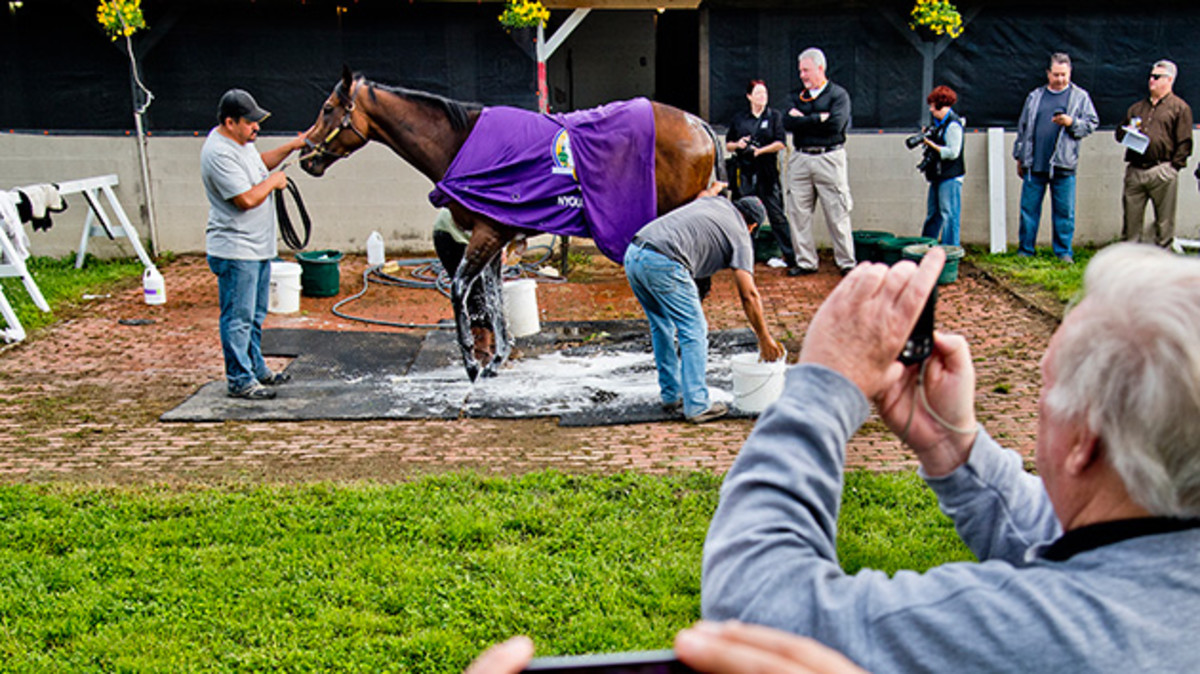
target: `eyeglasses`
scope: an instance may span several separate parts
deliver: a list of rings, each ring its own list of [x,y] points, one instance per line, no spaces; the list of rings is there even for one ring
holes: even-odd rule
[[[1152,80],[1158,80],[1165,77],[1170,77],[1170,75],[1166,73],[1151,73],[1148,77]]]

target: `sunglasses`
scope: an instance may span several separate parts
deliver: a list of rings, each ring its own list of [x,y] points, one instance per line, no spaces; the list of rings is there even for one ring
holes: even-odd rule
[[[1170,75],[1166,73],[1150,73],[1149,78],[1156,81],[1162,78],[1166,77],[1170,77]]]

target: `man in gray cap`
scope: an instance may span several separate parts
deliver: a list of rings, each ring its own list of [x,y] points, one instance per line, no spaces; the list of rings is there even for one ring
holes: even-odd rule
[[[627,278],[649,321],[663,409],[670,414],[682,413],[692,423],[702,423],[724,416],[729,409],[724,402],[711,402],[706,382],[707,326],[697,285],[722,269],[731,268],[743,308],[758,341],[761,359],[774,362],[785,355],[784,349],[768,332],[760,297],[753,279],[754,253],[750,233],[767,218],[765,209],[758,197],[745,197],[734,202],[716,195],[726,186],[718,181],[695,200],[648,223],[639,231],[625,253],[624,264]]]
[[[275,398],[275,391],[268,387],[287,382],[288,374],[272,372],[267,366],[261,352],[262,325],[267,313],[271,260],[277,256],[275,231],[276,213],[272,193],[285,187],[287,179],[283,172],[270,173],[293,152],[304,146],[303,134],[274,149],[259,153],[254,145],[261,123],[271,114],[260,107],[249,93],[240,89],[231,89],[221,97],[217,114],[218,125],[209,132],[201,153],[202,178],[210,208],[206,231],[206,249],[209,268],[217,275],[220,312],[220,331],[229,396],[257,400]]]

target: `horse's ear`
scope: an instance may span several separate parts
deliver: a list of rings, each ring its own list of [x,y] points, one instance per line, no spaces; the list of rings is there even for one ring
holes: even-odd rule
[[[352,87],[354,77],[353,73],[347,64],[343,64],[342,79],[343,87],[344,91],[349,92]]]

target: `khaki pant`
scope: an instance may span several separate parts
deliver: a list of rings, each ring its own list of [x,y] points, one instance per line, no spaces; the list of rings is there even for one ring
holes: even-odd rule
[[[1165,162],[1143,170],[1128,164],[1124,178],[1123,205],[1124,212],[1123,237],[1126,241],[1149,241],[1145,231],[1145,211],[1147,200],[1151,201],[1154,207],[1153,242],[1162,247],[1170,247],[1174,238],[1178,179],[1178,171],[1169,163]]]
[[[816,203],[819,198],[833,244],[836,265],[841,269],[853,267],[855,262],[850,215],[853,205],[848,182],[846,153],[844,148],[813,156],[794,149],[788,162],[787,185],[790,229],[797,265],[805,269],[815,269],[819,266],[812,227]]]

